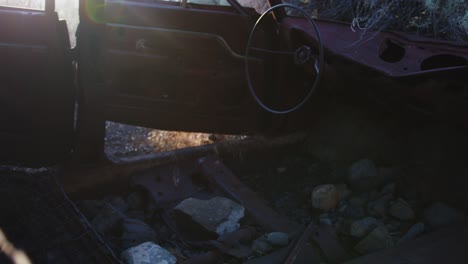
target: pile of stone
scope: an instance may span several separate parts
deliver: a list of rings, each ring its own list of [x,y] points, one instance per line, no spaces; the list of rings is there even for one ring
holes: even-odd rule
[[[120,255],[123,262],[132,264],[143,263],[159,263],[172,264],[204,252],[202,251],[186,254],[174,251],[183,251],[184,243],[180,243],[180,235],[186,241],[201,242],[215,247],[226,255],[240,259],[245,259],[254,255],[263,255],[277,248],[287,246],[289,242],[288,234],[277,232],[262,234],[257,233],[255,229],[250,229],[240,230],[245,208],[239,204],[225,197],[214,197],[207,199],[187,198],[176,205],[171,211],[173,223],[178,231],[178,235],[168,230],[164,222],[153,220],[160,218],[159,213],[154,210],[154,205],[139,192],[129,194],[126,199],[119,197],[110,197],[100,200],[87,200],[79,202],[78,205],[96,230],[117,255]],[[244,232],[243,238],[233,238],[236,231]]]
[[[385,168],[377,168],[372,160],[364,159],[356,162],[349,168],[347,183],[339,184],[327,184],[316,186],[313,190],[311,196],[312,207],[321,212],[317,220],[320,224],[334,227],[337,233],[343,242],[359,254],[366,254],[391,247],[415,238],[434,229],[465,219],[463,213],[449,206],[439,202],[424,208],[418,201],[412,200],[408,201],[403,197],[397,196],[395,178],[397,174],[396,170]]]
[[[143,193],[135,191],[124,199],[120,197],[108,197],[104,199],[83,201],[78,204],[93,226],[125,263],[165,263],[169,264],[188,259],[202,251],[192,253],[181,239],[205,245],[209,245],[206,250],[230,256],[239,260],[265,255],[289,245],[291,238],[288,234],[280,232],[260,233],[251,226],[243,224],[245,207],[225,197],[214,197],[202,199],[190,198],[181,201],[169,210],[172,218],[170,228],[162,220],[153,203]],[[465,214],[441,202],[426,205],[412,196],[399,192],[396,184],[399,172],[395,169],[377,167],[372,160],[364,159],[351,164],[346,177],[341,184],[317,184],[311,191],[311,204],[315,222],[333,228],[344,246],[359,254],[367,254],[403,243],[436,229],[465,219]]]
[[[165,237],[164,228],[154,228],[156,224],[152,220],[154,213],[152,206],[141,192],[132,192],[125,200],[120,197],[110,197],[100,200],[85,200],[78,203],[78,205],[95,229],[117,255],[120,255],[124,263],[129,263],[133,264],[142,263],[158,263],[175,264],[177,261],[176,257],[167,250],[157,244]]]

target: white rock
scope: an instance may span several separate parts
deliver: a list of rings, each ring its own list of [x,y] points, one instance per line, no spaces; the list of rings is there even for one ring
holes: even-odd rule
[[[356,245],[354,249],[358,252],[362,254],[366,254],[380,250],[392,247],[394,244],[393,239],[390,235],[387,230],[384,226],[378,226],[373,230]]]
[[[175,256],[174,256],[169,252],[167,250],[152,242],[146,242],[137,246],[130,248],[126,250],[122,253],[122,258],[124,263],[131,264],[175,264],[177,260]]]
[[[362,219],[352,222],[350,228],[350,235],[360,238],[364,236],[369,232],[379,225],[379,223],[377,219],[372,217],[367,217]]]
[[[271,244],[275,246],[284,246],[288,245],[289,242],[289,238],[287,233],[279,232],[272,232],[266,235],[266,237],[267,241]]]
[[[272,244],[267,241],[266,237],[263,236],[253,241],[252,246],[252,250],[255,254],[262,255],[263,255],[271,251],[273,248]]]
[[[338,205],[339,199],[339,195],[337,190],[335,186],[331,184],[326,184],[324,185],[320,185],[314,188],[312,192],[311,198],[313,207],[319,209],[326,211],[328,211],[334,208]]]
[[[243,218],[245,209],[242,206],[231,200],[223,197],[215,197],[208,200],[202,200],[194,198],[187,198],[176,206],[175,210],[183,213],[191,217],[191,219],[205,228],[210,231],[222,235],[236,230],[240,227],[238,221]]]
[[[404,221],[407,221],[412,219],[416,216],[413,210],[409,204],[404,200],[400,198],[394,203],[389,207],[388,212],[392,216]]]

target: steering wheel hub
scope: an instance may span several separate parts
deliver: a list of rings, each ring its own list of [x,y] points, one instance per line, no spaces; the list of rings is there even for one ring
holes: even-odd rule
[[[305,46],[302,46],[297,49],[296,50],[294,54],[294,61],[296,65],[302,65],[310,61],[313,56],[312,55],[312,51],[310,47],[303,45]]]

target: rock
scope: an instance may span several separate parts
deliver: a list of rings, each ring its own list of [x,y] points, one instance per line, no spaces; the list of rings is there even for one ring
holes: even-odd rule
[[[126,216],[129,218],[139,219],[140,220],[144,221],[148,218],[147,217],[144,211],[136,210],[130,210],[126,212]]]
[[[424,223],[420,222],[412,226],[398,242],[399,243],[401,243],[415,238],[420,235],[425,231],[425,227]]]
[[[451,207],[441,202],[438,202],[427,208],[424,212],[424,217],[427,224],[432,228],[437,228],[445,226],[462,221],[466,219],[466,215],[461,211]]]
[[[105,204],[99,213],[92,219],[91,223],[96,230],[101,234],[105,234],[112,231],[116,229],[124,218],[125,216],[118,210],[108,203],[105,203]]]
[[[373,203],[368,207],[368,210],[369,214],[375,217],[382,218],[384,218],[386,215],[386,208],[385,203],[382,202],[382,201],[378,201]]]
[[[267,240],[265,236],[262,236],[254,241],[252,244],[252,251],[258,255],[263,255],[271,251],[272,251],[273,247]]]
[[[136,219],[127,218],[123,220],[122,230],[123,228],[122,235],[122,248],[126,249],[140,244],[146,242],[151,241],[155,242],[157,239],[156,232],[149,226],[144,222],[140,220]]]
[[[377,200],[369,202],[367,206],[367,209],[370,215],[381,218],[383,218],[386,216],[387,210],[387,204],[390,198],[392,197],[386,197],[384,196]]]
[[[401,227],[401,222],[397,220],[392,219],[388,219],[387,224],[386,222],[386,227],[389,232],[394,233],[400,233]]]
[[[336,188],[338,193],[338,197],[340,201],[346,199],[350,197],[352,193],[351,190],[349,190],[346,184],[339,184],[335,186],[337,187]]]
[[[266,235],[266,237],[267,241],[274,246],[284,246],[288,245],[289,241],[289,237],[287,233],[281,232],[272,232]]]
[[[371,160],[367,159],[363,159],[356,162],[350,167],[349,172],[348,180],[350,185],[353,190],[362,191],[366,191],[370,190],[374,188],[377,182],[378,178],[378,171],[375,165]]]
[[[131,193],[127,196],[127,197],[126,201],[128,205],[128,208],[132,210],[144,210],[145,208],[146,202],[146,198],[143,192],[141,191],[136,191]]]
[[[177,260],[175,256],[173,256],[170,252],[156,244],[152,242],[147,242],[128,249],[124,251],[121,255],[124,263],[131,264],[146,264],[150,263],[165,264],[176,264]]]
[[[340,217],[339,216],[333,226],[335,229],[337,234],[346,235],[344,236],[349,236],[350,234],[349,235],[351,221],[347,219]]]
[[[375,228],[357,244],[354,248],[356,251],[362,254],[366,254],[380,250],[392,247],[394,243],[392,238],[384,226],[379,226]]]
[[[338,205],[336,210],[334,212],[341,214],[345,212],[346,209],[349,205],[349,203],[343,200],[341,201],[340,201]]]
[[[128,208],[128,207],[127,203],[122,199],[124,198],[119,197],[111,196],[113,197],[108,197],[104,199],[104,201],[112,205],[113,207],[121,212],[125,212]]]
[[[238,222],[244,215],[244,207],[229,199],[222,197],[215,197],[208,200],[203,200],[192,198],[186,199],[177,205],[174,210],[190,217],[193,221],[209,231],[221,235],[237,230],[240,227]]]
[[[356,206],[349,204],[345,209],[342,214],[343,217],[351,219],[360,219],[364,217],[365,215],[365,210],[360,206]]]
[[[403,221],[408,221],[414,219],[415,215],[415,214],[413,210],[409,204],[404,200],[400,198],[397,201],[392,204],[389,208],[388,213],[392,216]]]
[[[325,184],[327,185],[320,185],[314,188],[312,192],[311,198],[313,207],[319,209],[326,211],[328,211],[334,208],[338,205],[339,199],[338,193],[336,188],[334,185],[330,184]]]
[[[378,220],[372,217],[367,217],[362,219],[352,222],[350,228],[350,235],[360,238],[364,236],[372,230],[379,225],[379,224]]]
[[[333,225],[333,221],[329,218],[319,218],[319,223],[322,225],[326,225],[331,226]]]

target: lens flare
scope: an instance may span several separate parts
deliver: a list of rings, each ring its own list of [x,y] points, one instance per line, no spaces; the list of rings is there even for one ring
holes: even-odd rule
[[[85,18],[89,21],[98,24],[102,24],[105,22],[104,15],[104,9],[105,5],[104,1],[89,0],[85,0],[84,3],[84,10],[85,10],[84,14],[84,18]]]

